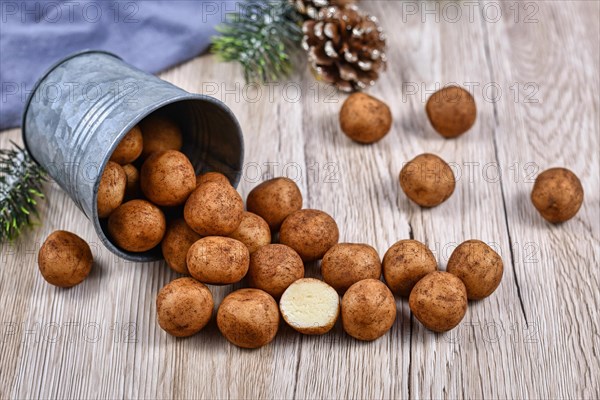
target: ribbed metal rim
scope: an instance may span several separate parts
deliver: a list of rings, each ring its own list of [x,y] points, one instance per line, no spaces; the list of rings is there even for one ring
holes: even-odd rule
[[[71,54],[59,60],[50,66],[41,76],[36,82],[28,96],[26,101],[21,120],[21,129],[23,144],[32,159],[39,165],[39,163],[33,156],[29,149],[26,138],[26,125],[25,123],[27,114],[32,100],[36,92],[41,84],[48,76],[54,70],[59,66],[69,60],[85,54],[96,53],[108,55],[116,58],[122,61],[122,58],[115,54],[107,51],[101,50],[86,49]]]

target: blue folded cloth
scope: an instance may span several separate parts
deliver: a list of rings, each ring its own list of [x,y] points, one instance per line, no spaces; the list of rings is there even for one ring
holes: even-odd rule
[[[234,0],[140,1],[88,1],[84,0],[52,2],[38,1],[2,1],[0,3],[0,129],[19,126],[22,112],[28,95],[37,79],[53,63],[74,52],[86,49],[97,49],[109,51],[118,55],[127,62],[147,72],[154,73],[196,56],[206,50],[210,43],[211,36],[215,34],[214,27],[225,18],[226,13],[237,10]]]

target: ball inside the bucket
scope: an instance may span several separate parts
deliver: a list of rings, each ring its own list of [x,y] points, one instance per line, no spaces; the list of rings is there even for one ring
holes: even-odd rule
[[[146,158],[154,152],[168,150],[181,150],[183,143],[183,139],[181,131],[178,125],[172,120],[166,116],[159,113],[154,113],[140,122],[143,140],[143,145],[142,158]]]
[[[109,160],[102,174],[97,195],[97,209],[99,218],[107,218],[116,208],[120,206],[123,201],[125,195],[127,183],[127,175],[123,168],[118,164]]]
[[[133,162],[141,155],[143,148],[143,141],[141,129],[136,124],[126,135],[120,142],[117,147],[113,152],[110,158],[110,160],[122,165],[128,164]]]
[[[121,205],[111,214],[108,220],[108,232],[114,243],[122,249],[132,252],[142,252],[150,250],[160,243],[166,231],[166,220],[162,211],[155,205],[147,201],[138,199],[129,201]]]
[[[196,186],[196,177],[194,168],[189,159],[181,152],[174,150],[168,150],[153,153],[142,165],[140,176],[141,182],[141,190],[148,199],[155,204],[161,206],[175,206],[183,204]]]

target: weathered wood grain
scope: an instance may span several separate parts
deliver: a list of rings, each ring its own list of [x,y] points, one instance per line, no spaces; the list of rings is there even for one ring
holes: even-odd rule
[[[443,270],[455,245],[474,237],[492,244],[505,260],[505,274],[501,285],[491,298],[471,304],[462,325],[447,334],[431,334],[411,315],[406,301],[398,298],[398,318],[390,333],[373,343],[357,342],[343,333],[340,324],[324,337],[301,336],[283,325],[273,344],[255,351],[240,350],[222,339],[213,320],[199,335],[183,340],[167,336],[156,324],[154,300],[159,288],[177,276],[162,263],[133,264],[118,259],[103,248],[87,220],[54,183],[47,186],[48,201],[42,206],[42,224],[11,246],[2,245],[0,276],[0,398],[443,398],[600,398],[599,330],[600,152],[599,3],[584,1],[477,3],[364,1],[362,6],[378,15],[389,36],[389,70],[370,93],[388,101],[395,119],[391,134],[372,146],[357,145],[340,133],[336,116],[344,96],[316,83],[305,68],[287,82],[258,87],[244,85],[240,69],[204,55],[160,75],[189,91],[208,93],[226,102],[238,117],[245,133],[246,153],[244,175],[238,190],[244,197],[259,181],[284,174],[297,181],[305,197],[305,207],[324,209],[338,221],[342,241],[370,243],[382,254],[395,241],[412,237],[429,245]],[[70,229],[90,242],[97,262],[91,276],[80,286],[65,291],[47,285],[37,273],[36,256],[41,242],[53,229]],[[537,172],[552,166],[566,166],[580,175],[586,194],[584,205],[575,219],[555,227],[543,221],[528,199]],[[406,200],[396,180],[403,164],[422,152],[437,153],[452,165],[458,178],[455,194],[445,203],[433,209],[422,209]],[[423,105],[433,89],[451,82],[471,86],[478,106],[478,119],[473,129],[457,140],[444,140],[430,128]],[[230,287],[211,287],[216,303],[241,284]],[[0,147],[20,138],[19,129],[0,134]],[[318,263],[307,264],[307,276],[320,276]],[[458,3],[463,13],[457,20],[452,12]]]

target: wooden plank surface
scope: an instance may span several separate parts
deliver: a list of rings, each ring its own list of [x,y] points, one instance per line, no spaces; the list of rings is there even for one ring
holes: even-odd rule
[[[345,335],[339,324],[325,337],[301,336],[283,325],[274,343],[256,351],[240,350],[222,339],[213,320],[200,334],[188,339],[173,339],[157,326],[154,301],[159,288],[176,277],[163,262],[135,264],[119,260],[101,245],[91,225],[54,182],[47,185],[48,200],[42,207],[42,224],[12,245],[2,245],[0,276],[0,398],[443,398],[599,398],[600,217],[599,2],[592,1],[492,2],[467,3],[363,1],[363,6],[378,15],[389,36],[389,70],[370,92],[388,102],[395,118],[391,134],[375,145],[361,146],[349,141],[338,129],[337,114],[344,96],[316,83],[304,67],[288,81],[260,88],[244,86],[239,68],[204,55],[162,74],[162,78],[190,91],[208,93],[226,102],[238,117],[245,133],[246,153],[244,177],[238,189],[244,198],[257,183],[272,176],[287,175],[298,182],[308,207],[321,209],[336,217],[342,241],[370,243],[382,254],[395,241],[412,237],[429,245],[443,269],[456,244],[475,237],[494,246],[504,259],[505,274],[501,285],[491,298],[471,304],[464,320],[455,330],[442,335],[427,331],[412,317],[406,301],[397,298],[398,318],[390,333],[373,343],[358,342]],[[71,230],[90,242],[97,263],[86,282],[68,291],[51,287],[37,274],[36,253],[45,237],[55,229]],[[442,206],[426,210],[409,202],[398,187],[397,176],[403,164],[421,152],[434,152],[451,163],[458,178],[455,194]],[[564,165],[579,174],[585,190],[584,206],[573,220],[555,227],[543,221],[528,200],[533,181],[541,169]],[[431,129],[422,108],[431,90],[451,82],[472,87],[478,107],[478,118],[473,130],[457,140],[444,140]],[[20,142],[19,129],[1,133],[0,146],[6,147],[11,139]],[[236,287],[212,287],[216,303]],[[307,275],[319,277],[318,264],[307,264]]]

